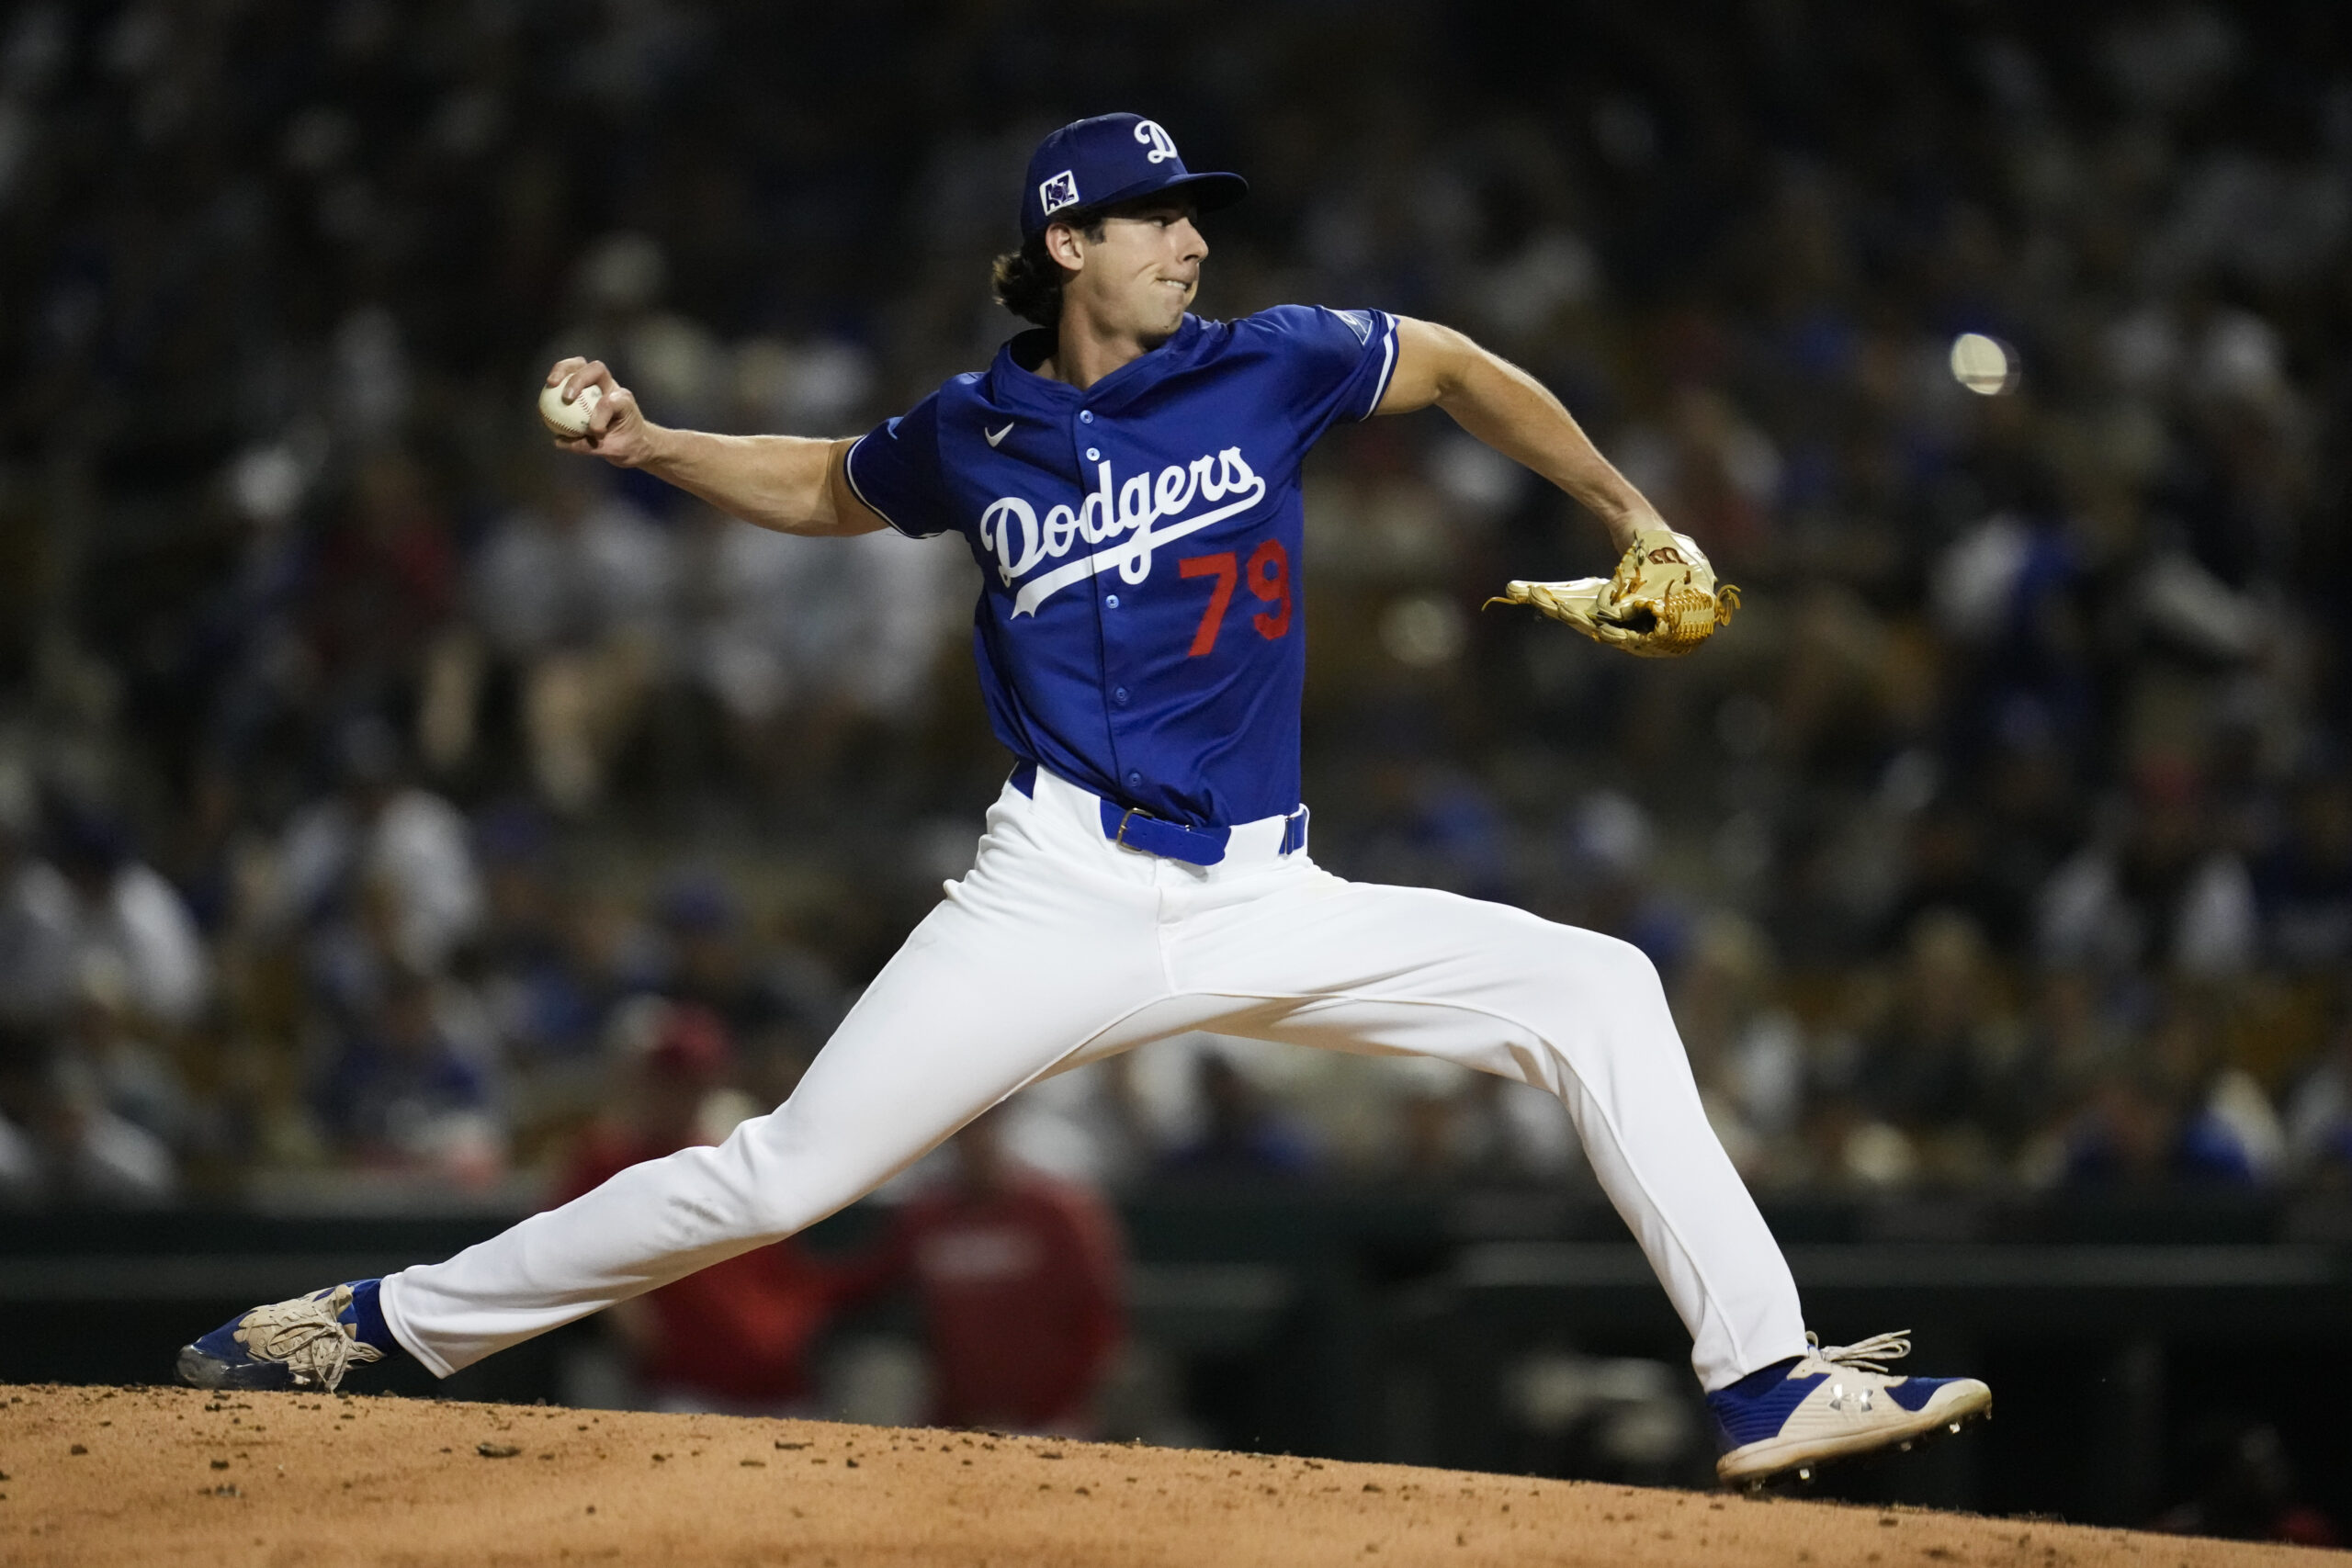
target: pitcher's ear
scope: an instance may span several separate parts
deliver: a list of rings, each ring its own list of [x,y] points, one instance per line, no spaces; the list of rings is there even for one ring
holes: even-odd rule
[[[1083,234],[1076,226],[1060,222],[1049,223],[1044,234],[1046,252],[1057,263],[1071,271],[1081,270],[1084,263]]]

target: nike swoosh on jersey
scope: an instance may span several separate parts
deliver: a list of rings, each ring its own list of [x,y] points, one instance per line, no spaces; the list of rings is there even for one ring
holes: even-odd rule
[[[984,429],[984,434],[988,443],[992,448],[998,446],[1015,426],[1010,421],[1004,427],[993,432],[989,432]]]

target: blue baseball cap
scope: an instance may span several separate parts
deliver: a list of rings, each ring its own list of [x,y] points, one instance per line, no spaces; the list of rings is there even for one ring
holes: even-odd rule
[[[1157,122],[1133,114],[1116,113],[1078,120],[1047,135],[1030,159],[1022,205],[1022,230],[1024,239],[1040,233],[1057,215],[1101,207],[1181,188],[1204,211],[1229,205],[1247,193],[1247,181],[1231,173],[1190,173],[1170,137]]]

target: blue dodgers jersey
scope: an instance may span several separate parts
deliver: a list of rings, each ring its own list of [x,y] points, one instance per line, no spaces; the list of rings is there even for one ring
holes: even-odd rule
[[[956,376],[911,411],[862,436],[848,455],[848,476],[859,498],[902,533],[926,538],[953,528],[965,536],[984,576],[975,616],[975,652],[993,730],[1012,751],[1103,796],[1191,827],[1224,826],[1293,812],[1300,803],[1299,742],[1304,666],[1302,459],[1332,422],[1369,416],[1385,390],[1398,353],[1394,316],[1285,305],[1229,323],[1187,317],[1170,340],[1082,391],[1033,371],[1053,344],[1050,333],[1025,333],[1006,344],[988,371]]]

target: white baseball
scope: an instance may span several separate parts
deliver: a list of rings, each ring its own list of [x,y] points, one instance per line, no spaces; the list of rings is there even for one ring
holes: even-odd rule
[[[603,399],[601,386],[590,384],[580,389],[573,402],[563,401],[560,383],[543,388],[537,403],[539,416],[549,430],[559,434],[576,438],[587,434],[591,416]]]
[[[2014,389],[2019,379],[2020,367],[2016,350],[1996,338],[1973,332],[1961,334],[1954,340],[1950,352],[1950,367],[1954,378],[1968,390],[1984,396],[1996,396]]]

